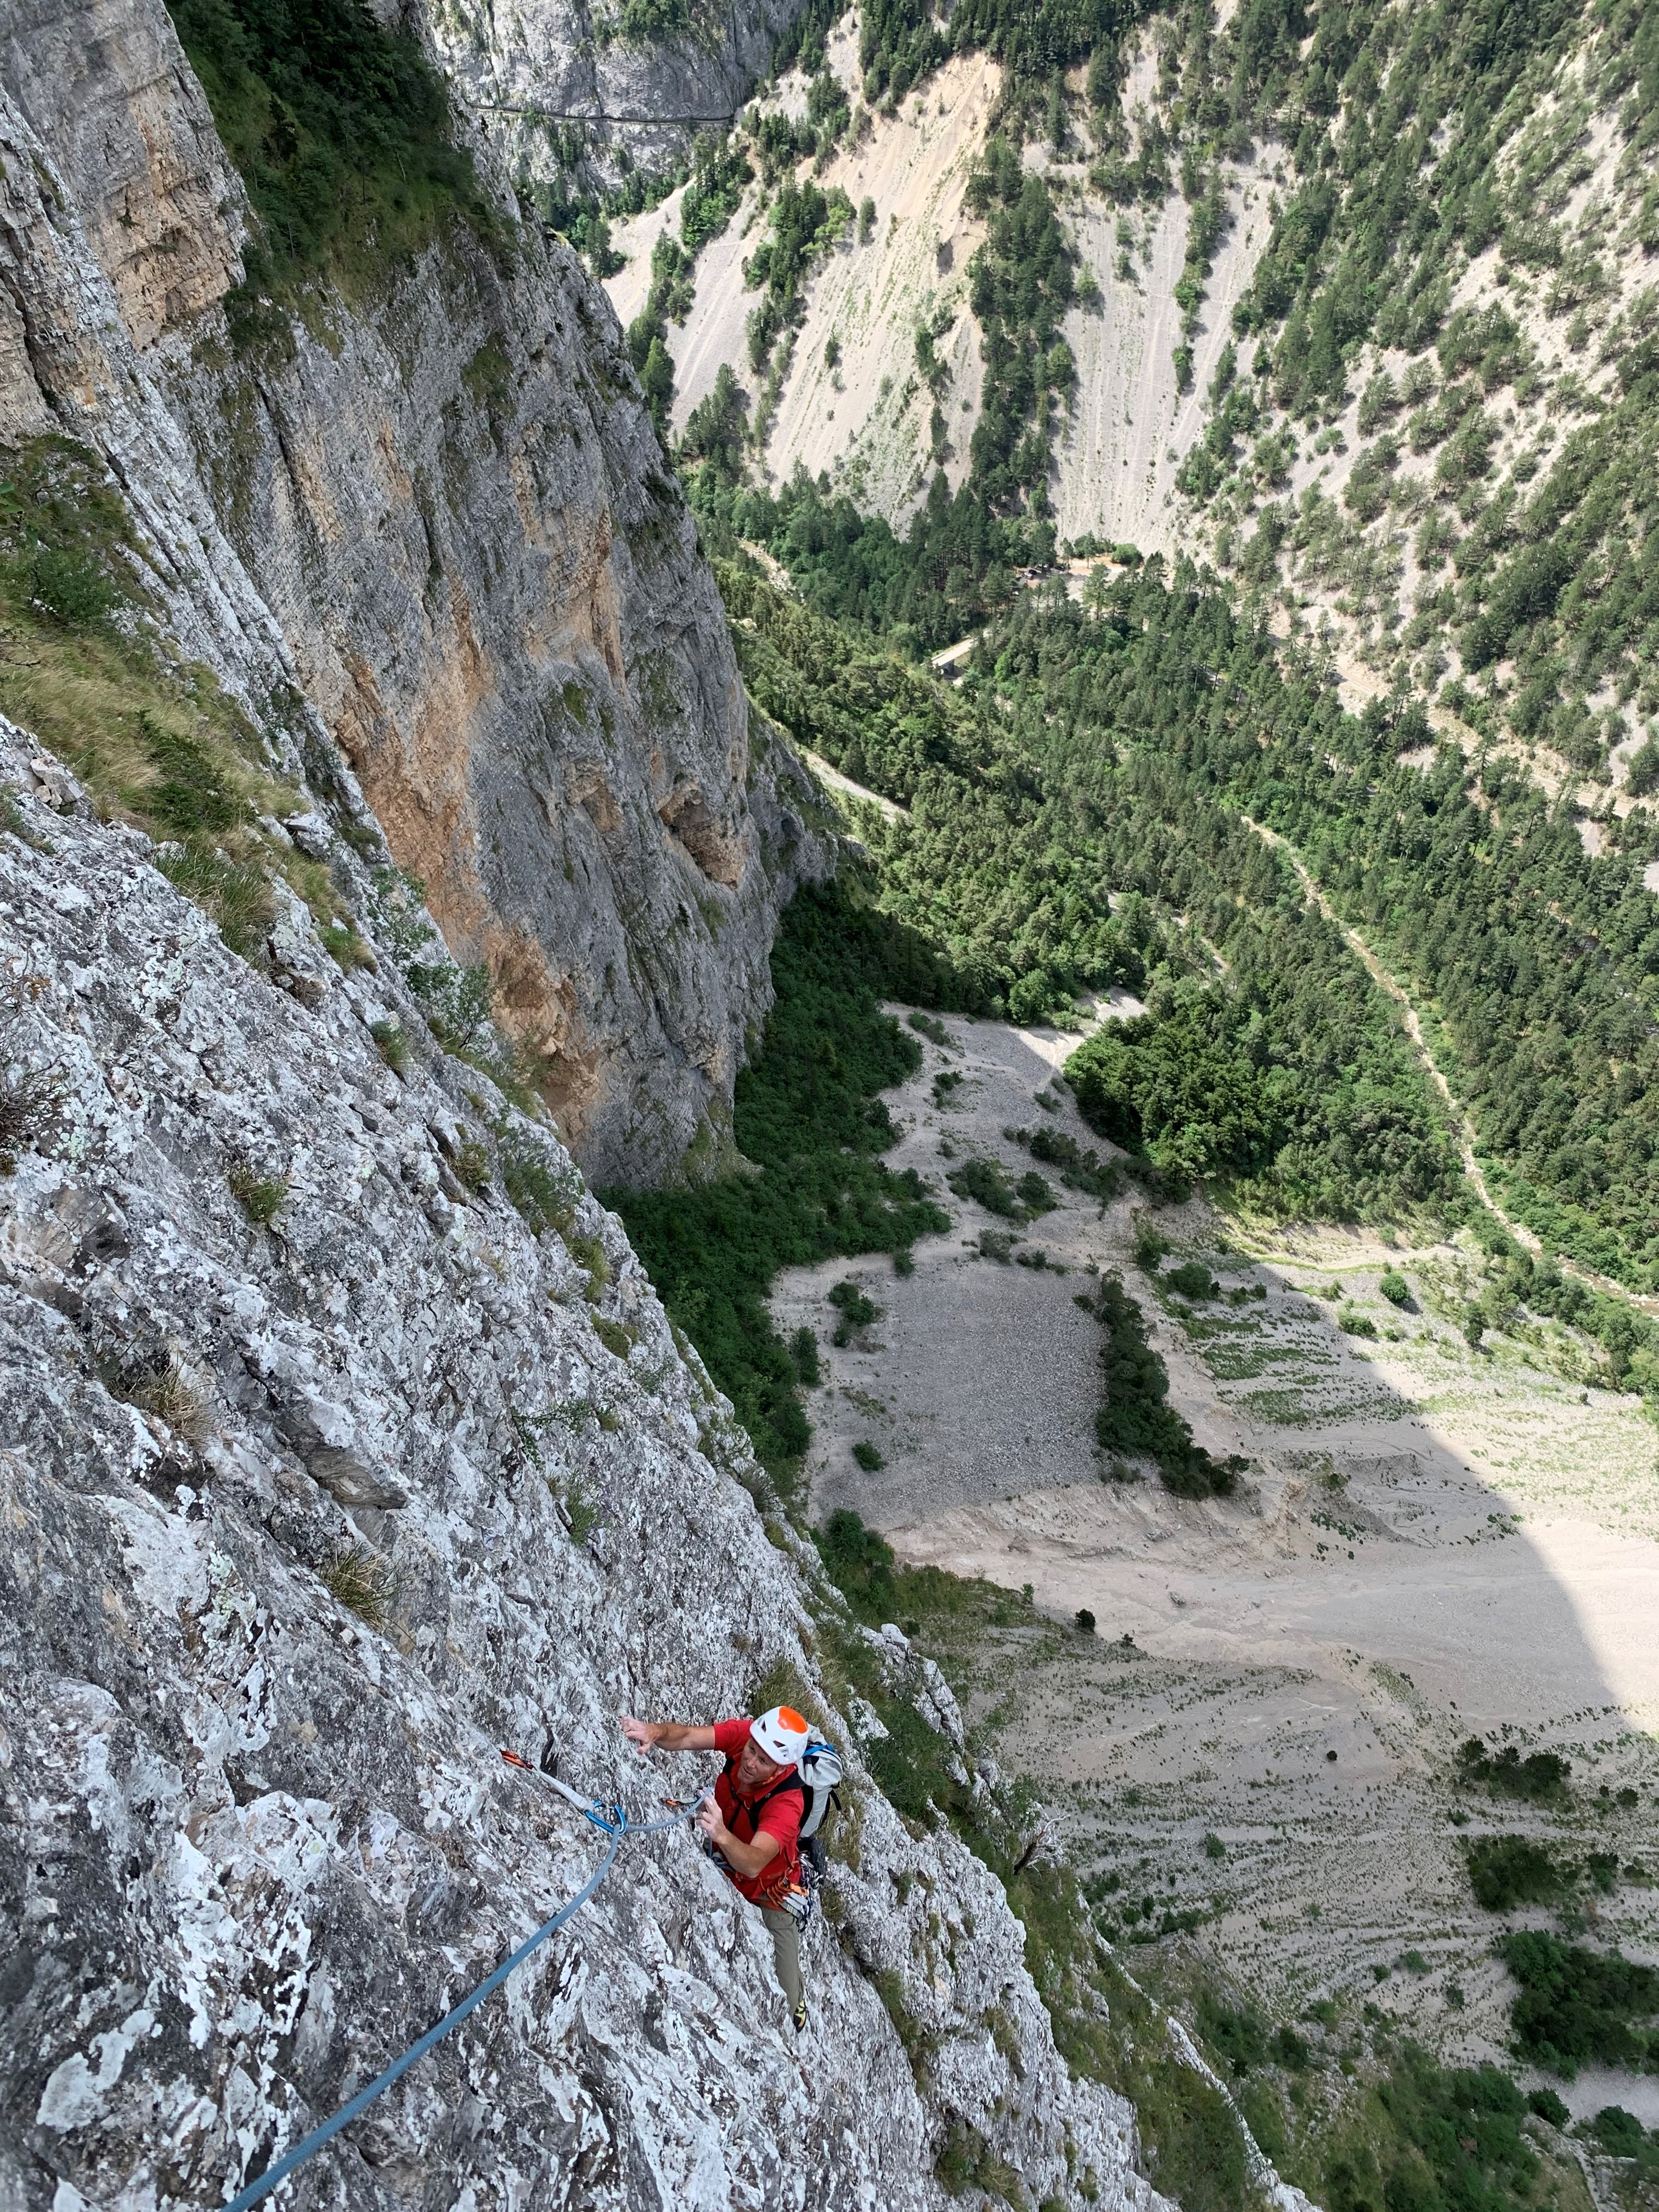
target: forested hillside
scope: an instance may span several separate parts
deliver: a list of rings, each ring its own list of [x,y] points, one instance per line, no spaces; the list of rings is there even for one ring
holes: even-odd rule
[[[1659,481],[1659,17],[1635,0],[1583,8],[1544,4],[1322,10],[1305,51],[1284,35],[1308,27],[1289,10],[1260,48],[1263,95],[1285,150],[1275,224],[1211,392],[1209,428],[1183,470],[1182,488],[1212,522],[1215,556],[1251,586],[1283,586],[1288,604],[1328,605],[1378,672],[1432,693],[1452,668],[1446,699],[1482,737],[1544,741],[1571,767],[1605,775],[1611,750],[1649,738],[1658,703],[1654,488]],[[1189,109],[1212,96],[1202,41],[1188,40],[1182,83]],[[1635,780],[1659,781],[1659,749]]]
[[[1171,1170],[1234,1178],[1249,1195],[1293,1212],[1327,1215],[1449,1202],[1458,1182],[1455,1160],[1391,1008],[1249,823],[1278,830],[1438,1017],[1457,1083],[1512,1209],[1561,1251],[1641,1289],[1659,1282],[1655,1140],[1659,911],[1642,878],[1659,837],[1644,807],[1619,822],[1612,850],[1591,860],[1571,819],[1502,759],[1471,767],[1454,746],[1433,747],[1419,708],[1345,714],[1331,685],[1188,575],[1170,585],[1157,566],[1101,591],[1089,611],[1056,592],[1028,596],[957,693],[876,655],[848,660],[843,635],[751,574],[724,574],[745,674],[758,699],[805,743],[910,810],[908,820],[872,826],[894,912],[939,934],[1024,1018],[1058,1006],[1076,988],[1124,981],[1144,992],[1152,1015],[1110,1050],[1119,1136],[1141,1140]]]
[[[805,113],[762,103],[720,154],[706,147],[631,345],[640,365],[668,360],[708,222],[746,206],[750,368],[763,380],[757,408],[732,372],[692,414],[679,448],[755,697],[798,739],[906,811],[867,826],[883,908],[948,953],[959,989],[1030,1019],[1112,983],[1139,992],[1149,1010],[1077,1063],[1094,1120],[1176,1189],[1201,1179],[1279,1214],[1354,1217],[1467,1207],[1455,1139],[1395,1009],[1297,882],[1295,857],[1417,1004],[1498,1197],[1553,1252],[1640,1292],[1659,1288],[1655,1014],[1659,1012],[1658,826],[1643,799],[1659,781],[1658,512],[1659,18],[1632,0],[1439,0],[1431,9],[1250,0],[1220,26],[1211,6],[961,7],[945,22],[913,0],[863,10],[851,87],[829,67],[832,11],[806,14],[781,58],[803,71]],[[1000,96],[965,194],[983,235],[967,270],[983,386],[955,489],[941,465],[912,520],[899,528],[821,477],[767,481],[765,415],[824,258],[862,247],[873,217],[814,183],[836,154],[915,96],[948,54],[980,49],[1000,64]],[[1058,546],[1051,495],[1078,393],[1074,335],[1099,292],[1079,241],[1087,210],[1116,207],[1124,269],[1173,195],[1186,207],[1174,374],[1189,383],[1212,272],[1249,167],[1271,189],[1271,228],[1231,323],[1179,481],[1196,560],[1143,562],[1134,547]],[[938,328],[924,324],[908,349],[938,434],[961,441]],[[988,624],[959,690],[934,682],[920,655]],[[1032,581],[1064,550],[1097,558],[1083,603]],[[1376,696],[1356,715],[1340,682],[1364,659]],[[750,549],[783,566],[799,597],[767,580]]]
[[[1640,0],[1442,0],[1428,9],[1254,0],[1218,25],[1212,6],[958,7],[946,26],[916,3],[862,10],[851,82],[830,67],[828,11],[804,15],[781,56],[798,74],[739,121],[726,157],[744,234],[750,351],[686,441],[688,454],[720,453],[704,496],[787,562],[823,608],[931,648],[1007,602],[1019,568],[1054,558],[1057,485],[1069,514],[1113,512],[1114,486],[1079,484],[1078,421],[1121,400],[1090,385],[1119,377],[1138,295],[1171,288],[1147,371],[1172,394],[1170,495],[1144,548],[1192,549],[1329,641],[1373,685],[1409,684],[1456,717],[1468,741],[1510,742],[1554,777],[1572,770],[1637,793],[1656,785],[1652,487],[1658,476],[1653,351],[1659,319],[1659,31]],[[767,482],[767,438],[818,272],[838,253],[864,254],[889,217],[812,181],[900,117],[922,112],[929,70],[970,51],[996,58],[1000,88],[966,192],[979,234],[965,290],[984,374],[958,403],[941,338],[959,310],[948,287],[910,301],[890,336],[891,407],[915,415],[933,481],[892,518],[861,509],[856,467],[840,480]],[[689,192],[681,240],[659,240],[664,274],[633,337],[636,361],[671,383],[708,201],[701,181]],[[1254,240],[1224,302],[1212,299],[1212,273],[1243,224]],[[732,463],[747,449],[750,495],[731,506]],[[1077,538],[1085,553],[1112,539],[1104,519]]]

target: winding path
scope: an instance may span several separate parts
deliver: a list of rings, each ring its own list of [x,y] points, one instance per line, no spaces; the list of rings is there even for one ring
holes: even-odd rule
[[[1474,1152],[1474,1127],[1466,1109],[1454,1093],[1425,1037],[1419,1013],[1408,994],[1361,935],[1339,915],[1294,847],[1283,836],[1243,813],[1239,817],[1256,836],[1286,859],[1323,916],[1336,927],[1375,982],[1400,1007],[1405,1029],[1422,1063],[1452,1116],[1464,1172],[1482,1201],[1523,1248],[1537,1257],[1543,1255],[1543,1243],[1533,1231],[1508,1213],[1493,1194]],[[1641,1297],[1613,1280],[1556,1254],[1554,1263],[1592,1288],[1624,1299],[1649,1315],[1659,1314],[1659,1299]]]

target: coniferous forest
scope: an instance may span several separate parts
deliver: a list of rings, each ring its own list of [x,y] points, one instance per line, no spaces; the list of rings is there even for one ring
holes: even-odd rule
[[[1077,989],[1123,983],[1146,998],[1150,1014],[1079,1057],[1101,1127],[1180,1176],[1224,1176],[1279,1210],[1327,1218],[1459,1202],[1455,1153],[1394,1011],[1260,829],[1288,840],[1331,898],[1433,1012],[1462,1098],[1511,1210],[1563,1255],[1641,1291],[1659,1283],[1655,1009],[1659,1000],[1659,915],[1641,878],[1656,836],[1645,810],[1626,816],[1614,848],[1590,859],[1571,817],[1503,760],[1468,761],[1407,705],[1347,714],[1316,665],[1299,665],[1218,592],[1152,562],[1081,606],[1056,592],[1031,593],[988,637],[956,692],[874,653],[849,659],[844,635],[755,576],[724,571],[745,672],[758,701],[816,751],[909,810],[908,819],[871,830],[894,914],[938,935],[985,992],[1024,1019],[1062,1006]]]

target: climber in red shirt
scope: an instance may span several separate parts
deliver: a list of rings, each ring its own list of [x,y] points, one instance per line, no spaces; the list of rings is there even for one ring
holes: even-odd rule
[[[699,1810],[696,1824],[711,1851],[723,1860],[728,1876],[741,1893],[759,1907],[772,1938],[777,1972],[797,2031],[804,2027],[806,2016],[800,1966],[799,1924],[782,1900],[803,1895],[797,1841],[805,1804],[798,1765],[810,1741],[809,1724],[797,1711],[781,1705],[755,1719],[736,1717],[708,1726],[645,1722],[624,1715],[621,1726],[627,1739],[643,1753],[652,1748],[719,1752],[726,1762],[710,1799]]]

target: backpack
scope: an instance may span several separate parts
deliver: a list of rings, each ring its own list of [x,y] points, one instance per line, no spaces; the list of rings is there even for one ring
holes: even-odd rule
[[[834,1746],[815,1737],[810,1740],[798,1769],[805,1797],[805,1808],[799,1837],[804,1842],[817,1834],[832,1805],[839,1808],[838,1786],[844,1777],[842,1761]]]
[[[741,1839],[750,1842],[758,1826],[758,1814],[767,1803],[787,1790],[799,1788],[805,1799],[798,1840],[804,1842],[818,1833],[832,1805],[839,1809],[838,1788],[844,1773],[841,1756],[833,1746],[813,1736],[796,1771],[785,1777],[756,1801],[743,1802],[742,1810],[748,1815],[749,1834]],[[727,1759],[725,1770],[727,1780],[735,1772],[736,1759]]]

